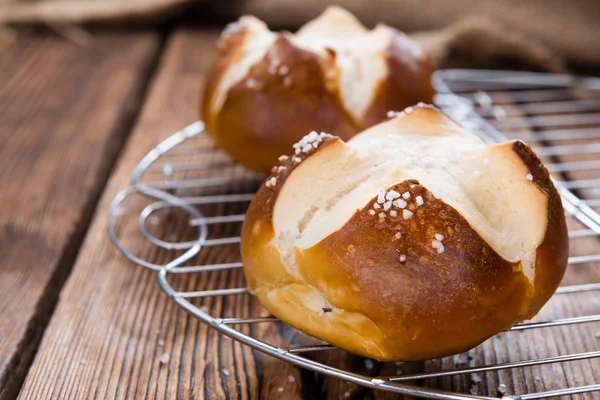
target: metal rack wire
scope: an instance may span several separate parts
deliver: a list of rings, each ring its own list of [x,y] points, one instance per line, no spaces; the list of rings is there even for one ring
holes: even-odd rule
[[[221,287],[190,291],[179,289],[176,277],[195,275],[200,283],[207,273],[226,273],[242,268],[239,256],[239,229],[246,209],[263,177],[242,171],[204,135],[204,125],[198,121],[171,136],[148,153],[133,171],[131,186],[116,196],[109,209],[108,233],[119,250],[134,263],[156,271],[160,287],[176,303],[192,315],[222,333],[257,350],[305,368],[365,386],[415,396],[440,399],[492,399],[499,395],[506,399],[539,399],[577,394],[600,395],[600,380],[580,377],[577,383],[557,378],[557,383],[534,384],[534,389],[507,396],[497,384],[503,380],[510,385],[510,375],[491,378],[487,388],[481,388],[477,378],[467,394],[435,388],[436,379],[478,376],[479,373],[496,373],[548,366],[569,362],[588,362],[592,370],[600,367],[600,350],[557,352],[524,360],[489,358],[489,354],[500,339],[496,336],[476,349],[480,363],[458,362],[456,357],[430,363],[435,370],[416,373],[375,376],[318,362],[310,355],[325,351],[342,352],[326,343],[308,340],[304,343],[271,343],[252,336],[244,326],[251,324],[282,323],[262,310],[255,315],[211,315],[201,302],[208,299],[249,296],[245,287],[226,280]],[[499,71],[447,70],[434,74],[437,105],[460,124],[479,133],[489,143],[521,138],[533,146],[551,172],[561,195],[567,216],[572,250],[567,277],[553,299],[563,296],[593,296],[600,288],[600,214],[596,211],[600,206],[600,80],[573,76]],[[139,258],[135,249],[126,249],[115,228],[124,219],[133,220],[122,211],[131,197],[144,197],[146,201],[135,222],[143,240],[166,252],[169,262],[158,264]],[[515,326],[509,331],[534,332],[541,328],[558,329],[581,326],[593,329],[600,320],[600,306],[591,302],[585,315],[560,315],[560,307],[546,306],[534,321]],[[188,237],[182,238],[179,232],[166,232],[154,229],[165,221],[162,217],[183,220]],[[210,254],[218,249],[233,255],[224,262],[214,262]],[[586,265],[590,273],[583,274],[569,272],[578,265]],[[421,386],[414,385],[415,380],[432,384]]]

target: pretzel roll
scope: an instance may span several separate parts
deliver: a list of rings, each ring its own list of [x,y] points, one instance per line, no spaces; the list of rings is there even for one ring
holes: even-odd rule
[[[242,258],[249,289],[273,315],[302,331],[350,352],[384,361],[433,359],[463,352],[519,322],[533,317],[557,289],[567,265],[568,237],[561,200],[545,168],[529,146],[519,140],[487,146],[478,136],[461,128],[431,106],[417,106],[363,132],[346,142],[337,137],[313,132],[296,144],[294,156],[283,156],[249,207],[242,231]]]
[[[313,129],[326,131],[345,139],[384,119],[388,110],[401,109],[421,101],[432,102],[433,91],[430,81],[431,70],[426,56],[417,44],[395,29],[381,24],[369,31],[350,13],[338,7],[330,7],[321,16],[302,27],[296,34],[270,31],[264,23],[252,16],[245,16],[225,30],[218,44],[218,55],[208,76],[202,103],[202,114],[208,130],[220,146],[238,161],[252,170],[267,173],[277,161],[277,156],[285,152],[297,141]]]

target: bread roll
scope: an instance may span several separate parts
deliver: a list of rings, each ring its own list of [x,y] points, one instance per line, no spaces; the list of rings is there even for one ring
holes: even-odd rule
[[[208,130],[220,146],[232,155],[234,159],[253,170],[267,173],[276,162],[279,155],[287,151],[297,141],[313,129],[326,131],[346,139],[384,119],[388,110],[401,109],[421,101],[431,102],[433,93],[430,81],[431,72],[427,58],[417,44],[395,29],[380,24],[370,32],[347,11],[337,7],[330,7],[321,16],[305,25],[295,34],[287,32],[272,33],[264,23],[253,17],[245,16],[224,31],[218,45],[218,56],[208,76],[202,103],[202,114]]]
[[[417,106],[363,132],[345,143],[340,138],[313,132],[295,145],[295,155],[283,156],[251,204],[243,226],[241,246],[244,270],[250,292],[275,316],[302,331],[350,352],[384,361],[432,359],[462,352],[519,322],[533,317],[556,290],[567,266],[568,238],[561,200],[547,172],[529,146],[519,140],[488,146],[476,135],[461,128],[431,106]]]

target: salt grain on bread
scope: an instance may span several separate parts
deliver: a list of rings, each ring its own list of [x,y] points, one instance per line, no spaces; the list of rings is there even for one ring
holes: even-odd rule
[[[430,81],[431,70],[426,56],[419,46],[401,32],[381,24],[371,30],[366,29],[352,14],[338,7],[330,7],[319,17],[308,23],[296,33],[270,31],[264,23],[254,17],[246,16],[226,29],[219,41],[217,57],[207,78],[202,103],[202,115],[208,130],[217,142],[238,161],[251,169],[267,173],[276,162],[279,155],[288,151],[291,145],[311,130],[326,131],[345,139],[384,119],[389,110],[402,109],[420,101],[431,102],[433,93]]]
[[[487,146],[477,136],[460,128],[432,107],[419,107],[406,114],[368,129],[346,143],[338,138],[325,136],[316,149],[300,154],[301,162],[281,161],[286,168],[276,174],[276,187],[262,186],[249,208],[242,230],[242,256],[249,289],[271,313],[290,325],[348,351],[383,361],[437,358],[466,351],[495,334],[535,315],[556,289],[564,273],[568,254],[567,232],[561,202],[547,172],[531,149],[520,141]],[[391,207],[399,216],[374,211],[374,206],[399,193],[408,193],[404,210],[394,200]],[[479,179],[473,180],[471,172],[486,158],[491,161]],[[435,164],[421,168],[424,142]],[[410,211],[411,218],[402,218],[400,211]],[[444,194],[433,196],[433,189]],[[534,180],[523,178],[530,173]]]

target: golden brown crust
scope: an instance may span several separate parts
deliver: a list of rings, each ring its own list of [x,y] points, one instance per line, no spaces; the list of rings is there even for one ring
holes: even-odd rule
[[[523,160],[533,177],[533,181],[547,197],[548,220],[546,234],[544,240],[538,248],[536,255],[536,271],[534,284],[535,294],[525,319],[533,318],[554,293],[563,278],[567,264],[569,249],[568,233],[561,198],[552,182],[547,169],[543,165],[537,156],[529,146],[520,141],[515,141],[513,145],[514,152]]]
[[[253,170],[267,173],[276,162],[278,156],[287,152],[291,145],[312,130],[327,132],[345,140],[368,127],[383,120],[389,110],[398,110],[420,102],[432,102],[433,89],[430,82],[431,68],[423,52],[417,57],[412,47],[417,45],[401,32],[393,30],[393,38],[384,55],[388,71],[388,76],[375,87],[372,101],[361,118],[350,116],[343,103],[338,85],[338,70],[335,51],[328,48],[324,56],[300,48],[292,43],[288,33],[278,33],[271,48],[260,61],[253,65],[246,76],[227,90],[224,103],[217,110],[212,106],[220,83],[228,67],[234,67],[240,56],[249,28],[243,25],[240,29],[225,36],[219,43],[219,53],[208,77],[202,101],[202,113],[208,130],[219,145],[232,155],[234,159]],[[278,66],[285,66],[287,72],[283,75],[278,72]],[[278,61],[274,69],[273,59]]]
[[[242,257],[249,288],[269,311],[290,325],[348,351],[385,361],[426,359],[446,356],[468,350],[491,336],[535,315],[557,288],[566,268],[568,252],[568,238],[561,200],[546,170],[531,149],[520,141],[498,145],[510,162],[523,163],[533,176],[533,181],[546,197],[545,207],[531,212],[545,212],[548,218],[544,240],[537,248],[533,283],[526,275],[520,262],[508,261],[495,251],[457,210],[436,197],[416,180],[405,180],[389,187],[399,193],[410,192],[412,200],[421,195],[424,203],[419,208],[415,201],[408,201],[406,208],[414,214],[407,220],[400,212],[395,216],[388,212],[383,219],[372,213],[376,199],[369,201],[340,227],[311,247],[295,250],[296,272],[290,271],[274,243],[273,208],[281,189],[297,164],[291,158],[281,161],[285,169],[275,169],[276,186],[261,188],[247,213],[242,232]],[[438,234],[443,235],[444,250],[440,253],[432,244]],[[328,138],[318,149],[303,157],[307,157],[340,140]],[[320,302],[328,305],[319,311],[311,306]],[[439,115],[426,111],[435,121]]]
[[[375,199],[357,213],[340,229],[313,247],[298,254],[298,267],[305,281],[317,287],[335,308],[360,312],[374,322],[383,333],[381,360],[412,360],[441,357],[468,350],[486,338],[513,325],[524,312],[530,292],[530,285],[520,266],[503,259],[478,235],[458,212],[434,196],[415,181],[406,181],[391,188],[401,193],[408,191],[410,185],[415,185],[410,191],[413,196],[422,196],[425,204],[419,209],[412,202],[407,206],[415,215],[406,221],[401,215],[382,219],[368,214]],[[440,255],[432,245],[436,233],[444,235],[445,251]],[[336,345],[337,341],[334,335],[324,339]],[[360,352],[359,348],[346,348],[353,352]],[[400,261],[400,255],[406,255],[406,261]],[[397,232],[401,232],[401,238],[394,237]]]
[[[278,34],[273,46],[263,59],[253,66],[245,78],[231,87],[221,108],[208,128],[219,145],[231,154],[235,159],[251,169],[263,172],[269,171],[276,162],[278,156],[287,152],[295,142],[312,130],[323,131],[347,139],[359,130],[342,107],[337,89],[331,87],[331,79],[326,74],[335,74],[335,64],[329,59],[325,59],[314,53],[298,48],[283,34]],[[271,66],[273,58],[278,60],[278,66],[286,66],[289,71],[284,75],[274,72]],[[251,79],[257,85],[249,88],[247,83]]]
[[[421,102],[428,104],[432,103],[434,92],[431,82],[432,69],[428,57],[422,52],[415,56],[414,44],[404,33],[392,28],[387,28],[394,31],[393,39],[385,53],[385,57],[389,73],[386,79],[377,86],[371,107],[366,111],[361,126],[365,129],[384,120],[389,110],[402,110],[407,107],[415,105]]]

